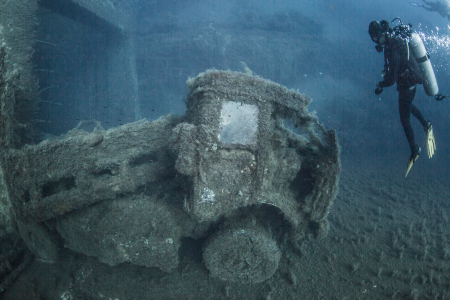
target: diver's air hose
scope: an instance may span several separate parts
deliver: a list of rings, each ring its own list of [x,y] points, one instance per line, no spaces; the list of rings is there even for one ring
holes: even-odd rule
[[[407,53],[407,60],[409,61],[410,56],[410,52],[408,39],[406,39],[406,43]]]

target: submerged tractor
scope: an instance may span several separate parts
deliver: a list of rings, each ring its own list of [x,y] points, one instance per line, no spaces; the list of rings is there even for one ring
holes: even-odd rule
[[[168,116],[152,122],[140,121],[105,131],[98,123],[88,129],[84,123],[58,139],[46,140],[37,145],[9,151],[6,166],[8,191],[22,237],[30,249],[43,261],[57,261],[61,246],[94,257],[111,266],[125,262],[148,267],[156,267],[169,273],[179,264],[179,249],[187,239],[201,243],[202,260],[212,276],[227,281],[263,282],[274,274],[286,247],[308,235],[323,239],[329,229],[327,215],[337,193],[340,170],[339,147],[335,131],[325,129],[307,108],[311,100],[306,96],[267,80],[252,75],[227,71],[209,70],[188,81],[187,112],[183,117]]]

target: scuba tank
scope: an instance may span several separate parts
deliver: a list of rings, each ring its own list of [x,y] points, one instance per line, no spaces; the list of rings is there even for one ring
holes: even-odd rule
[[[400,25],[394,27],[392,31],[394,35],[398,36],[405,40],[407,48],[408,54],[408,61],[409,59],[409,51],[411,51],[415,58],[417,62],[420,69],[423,81],[423,85],[426,93],[429,96],[435,96],[439,90],[433,69],[430,61],[429,56],[423,43],[420,37],[417,33],[411,31],[412,24],[407,25],[403,24],[400,18],[395,18],[391,23],[398,19],[400,21]]]
[[[428,96],[433,96],[437,94],[439,90],[433,69],[426,50],[424,45],[420,37],[417,33],[413,32],[409,41],[409,45],[411,50],[415,57],[421,71],[423,80],[424,80],[423,84],[425,91]]]

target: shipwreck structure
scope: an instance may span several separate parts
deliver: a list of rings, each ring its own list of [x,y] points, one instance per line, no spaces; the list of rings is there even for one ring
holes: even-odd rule
[[[112,266],[125,262],[171,272],[179,264],[178,250],[184,237],[203,240],[203,260],[211,275],[223,280],[261,282],[271,277],[276,270],[287,240],[300,239],[309,232],[318,238],[324,237],[328,230],[327,213],[337,193],[340,168],[339,149],[335,131],[325,129],[307,109],[310,99],[306,96],[259,77],[227,71],[209,70],[188,81],[187,113],[184,117],[168,116],[153,122],[139,121],[105,131],[100,125],[83,123],[60,138],[47,140],[35,145],[9,150],[2,165],[11,202],[21,236],[29,248],[43,261],[57,261],[61,246],[92,257]]]
[[[187,113],[182,116],[168,115],[152,122],[141,120],[140,88],[148,88],[138,80],[137,61],[145,55],[136,53],[135,37],[148,33],[135,34],[133,1],[47,0],[8,0],[0,12],[0,236],[3,247],[0,252],[0,293],[34,260],[32,254],[42,262],[56,262],[63,248],[95,258],[111,267],[125,262],[171,272],[179,266],[181,248],[187,239],[201,244],[201,261],[213,277],[230,282],[263,282],[275,274],[286,247],[310,234],[320,239],[329,231],[327,215],[337,193],[340,170],[339,148],[335,130],[326,130],[307,108],[311,100],[307,96],[252,74],[210,70],[188,80]],[[38,105],[41,110],[58,117],[51,120],[53,129],[60,128],[66,134],[49,138],[40,132],[48,121],[35,118]],[[270,17],[268,24],[254,30],[298,32],[299,28],[279,28]],[[156,22],[153,26],[162,35],[178,26]],[[208,38],[220,37],[214,28],[209,28]],[[34,30],[39,22],[50,22],[40,31]],[[211,44],[206,40],[199,50]],[[100,121],[83,121],[79,119],[95,119]],[[6,241],[14,251],[7,250]],[[149,40],[159,39],[157,34]],[[56,38],[64,38],[60,44]]]

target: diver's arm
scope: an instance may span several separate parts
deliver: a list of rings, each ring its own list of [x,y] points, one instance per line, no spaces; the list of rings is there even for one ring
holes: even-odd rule
[[[393,85],[396,81],[394,77],[395,76],[387,76],[387,74],[386,74],[383,80],[379,82],[379,86],[382,88],[389,87]]]
[[[385,65],[386,73],[383,80],[379,82],[379,86],[382,88],[391,86],[396,82],[401,59],[400,55],[398,51],[393,51],[393,53],[389,52],[384,54],[388,56],[387,57],[388,64],[386,67]]]

